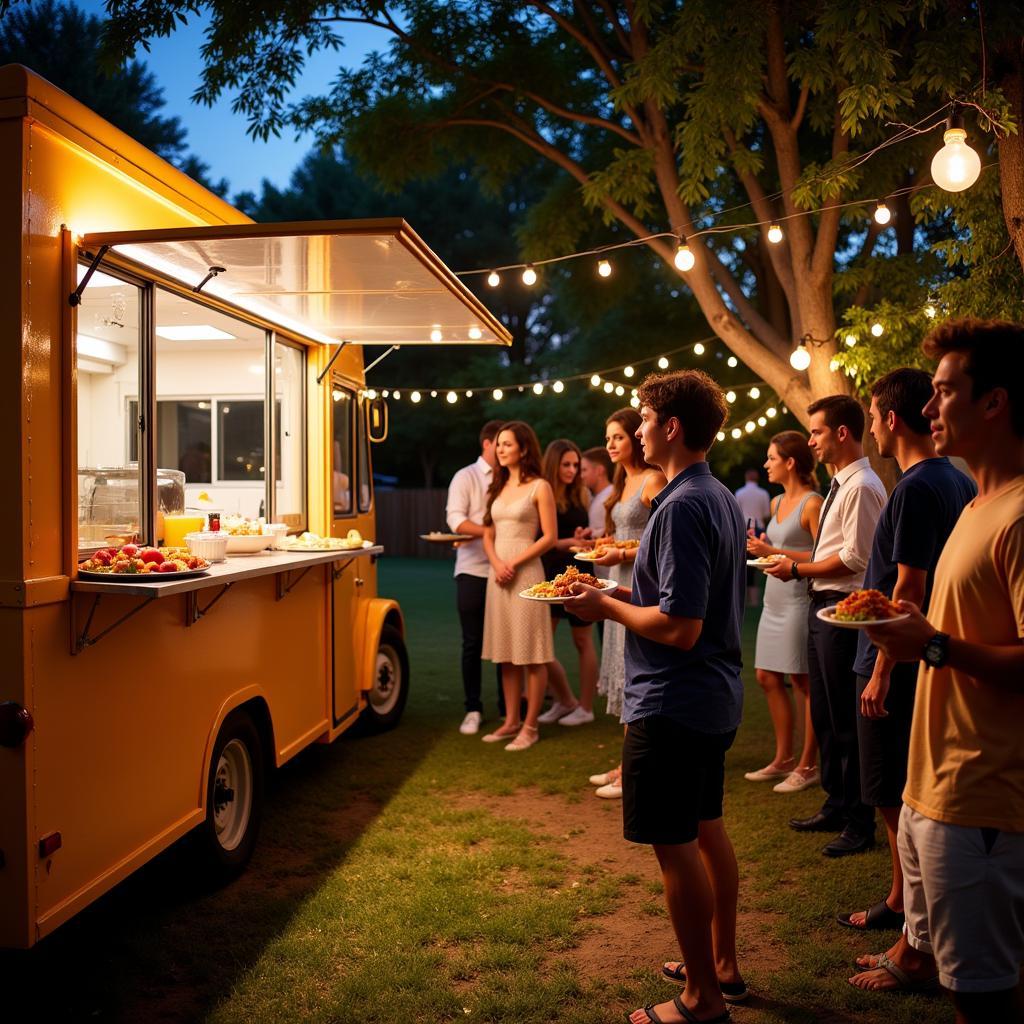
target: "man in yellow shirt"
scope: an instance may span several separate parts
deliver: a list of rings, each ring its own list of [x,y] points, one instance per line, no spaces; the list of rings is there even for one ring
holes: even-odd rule
[[[1024,507],[1024,326],[998,321],[959,320],[942,325],[924,340],[924,351],[939,362],[933,380],[933,395],[923,411],[930,421],[937,454],[962,456],[978,483],[978,497],[966,507],[950,535],[937,566],[928,619],[910,602],[899,602],[910,618],[868,631],[872,640],[893,660],[923,662],[919,673],[898,842],[905,878],[906,928],[899,942],[884,954],[858,959],[865,972],[850,982],[868,990],[925,988],[936,980],[952,993],[959,1024],[1024,1021],[1019,969],[1024,961]]]

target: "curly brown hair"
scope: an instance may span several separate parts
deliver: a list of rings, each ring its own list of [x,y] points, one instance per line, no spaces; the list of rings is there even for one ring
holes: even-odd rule
[[[586,498],[586,491],[581,478],[577,464],[577,473],[572,483],[568,486],[562,482],[560,474],[561,462],[567,452],[575,452],[578,459],[583,458],[580,449],[572,440],[562,438],[550,442],[543,454],[543,474],[553,490],[558,511],[564,514],[571,507],[587,509],[589,504]]]
[[[716,381],[705,372],[693,368],[665,373],[649,375],[640,386],[637,396],[641,406],[646,406],[655,412],[659,425],[672,416],[677,418],[681,426],[684,446],[692,451],[708,452],[728,416],[728,406],[723,391]]]
[[[496,444],[502,433],[508,432],[512,433],[520,450],[519,475],[521,484],[542,476],[542,462],[540,445],[536,433],[529,425],[521,421],[511,421],[503,424],[494,436]],[[491,506],[510,478],[510,471],[499,464],[494,469],[487,499],[487,507],[484,519],[484,525],[492,525]]]

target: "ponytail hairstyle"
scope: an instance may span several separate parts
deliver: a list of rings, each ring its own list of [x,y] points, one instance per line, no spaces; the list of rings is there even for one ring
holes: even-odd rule
[[[629,438],[631,446],[629,461],[631,468],[643,470],[653,468],[643,457],[643,451],[635,435],[642,422],[640,414],[632,407],[624,407],[611,414],[606,421],[606,427],[613,423],[618,423]],[[612,490],[604,504],[606,509],[605,526],[605,534],[611,537],[614,533],[614,522],[611,516],[611,510],[621,499],[625,486],[627,475],[625,466],[621,460],[616,466],[612,482]]]
[[[543,458],[543,474],[553,490],[558,511],[564,515],[571,507],[588,508],[584,487],[578,468],[575,479],[568,486],[562,482],[560,472],[561,464],[566,452],[575,452],[578,459],[582,459],[582,453],[575,443],[567,439],[556,439],[549,444],[545,450]]]
[[[511,421],[503,424],[495,435],[495,444],[504,432],[512,432],[520,451],[519,474],[521,482],[525,482],[542,476],[542,462],[539,441],[533,429],[523,421]],[[494,469],[487,499],[487,507],[483,523],[488,526],[492,525],[491,506],[510,478],[510,471],[499,463]]]
[[[817,481],[815,475],[815,461],[814,456],[807,444],[807,437],[798,431],[792,430],[787,430],[774,435],[770,440],[783,460],[794,459],[794,468],[801,482],[812,489],[817,490]]]

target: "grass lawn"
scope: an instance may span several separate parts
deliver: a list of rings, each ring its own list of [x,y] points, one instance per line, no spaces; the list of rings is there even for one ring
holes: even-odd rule
[[[263,832],[253,863],[242,878],[220,891],[198,891],[183,851],[174,848],[26,954],[0,954],[2,988],[31,994],[34,1019],[106,1021],[315,1022],[598,1022],[619,1021],[636,1006],[670,997],[674,989],[657,977],[659,960],[673,957],[653,856],[620,840],[618,805],[594,799],[586,777],[617,762],[622,729],[607,715],[580,729],[548,727],[536,748],[516,755],[458,734],[462,711],[454,591],[448,563],[395,559],[381,562],[381,592],[399,598],[407,618],[413,687],[403,723],[389,735],[344,739],[305,752],[279,772],[271,784]],[[894,935],[861,937],[834,924],[834,914],[874,903],[888,889],[888,859],[881,850],[833,863],[819,854],[825,837],[798,836],[786,827],[788,817],[817,809],[820,791],[784,797],[742,779],[743,772],[766,762],[771,750],[769,719],[750,668],[745,720],[728,761],[726,818],[741,866],[741,964],[755,999],[733,1012],[738,1023],[827,1021],[902,1024],[953,1020],[943,1000],[861,994],[846,983],[854,953],[885,948]],[[610,933],[622,966],[605,972],[589,952]],[[494,674],[485,671],[485,700],[494,719]],[[751,665],[756,612],[746,622],[747,665]],[[574,677],[567,630],[558,651]]]

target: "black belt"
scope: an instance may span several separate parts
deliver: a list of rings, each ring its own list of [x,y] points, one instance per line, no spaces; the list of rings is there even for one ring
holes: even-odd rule
[[[837,602],[849,596],[849,592],[834,590],[812,590],[810,596],[812,604],[818,604],[825,605]]]

